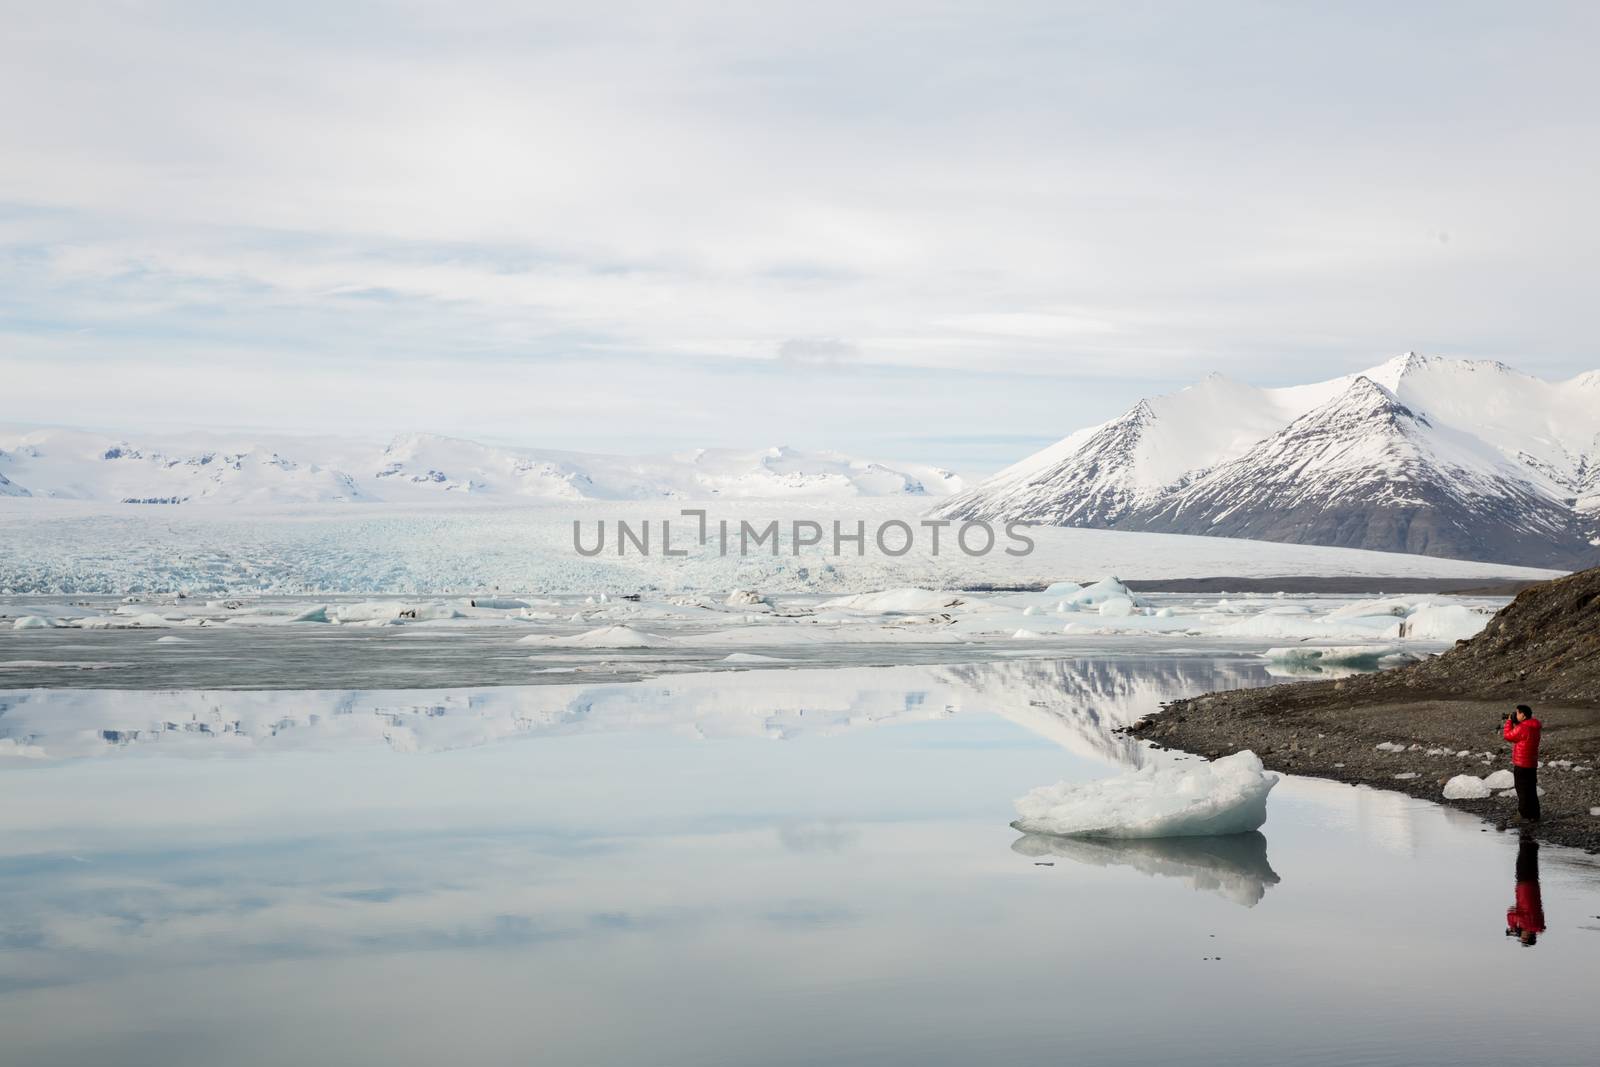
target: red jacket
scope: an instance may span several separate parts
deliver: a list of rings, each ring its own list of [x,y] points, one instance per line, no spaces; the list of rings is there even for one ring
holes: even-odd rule
[[[1529,718],[1519,723],[1514,719],[1506,720],[1503,729],[1503,738],[1513,744],[1512,755],[1512,762],[1515,767],[1526,768],[1536,768],[1538,764],[1538,754],[1542,725],[1537,718]]]
[[[1506,926],[1518,933],[1542,933],[1546,929],[1539,883],[1535,881],[1518,881],[1515,890],[1515,905],[1506,912]]]

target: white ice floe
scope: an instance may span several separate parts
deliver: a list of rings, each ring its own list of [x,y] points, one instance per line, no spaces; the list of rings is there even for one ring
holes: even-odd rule
[[[1396,645],[1378,645],[1326,646],[1303,645],[1270,648],[1262,654],[1265,659],[1276,662],[1315,665],[1330,665],[1354,667],[1391,666],[1414,661],[1415,657]]]
[[[1080,609],[1094,607],[1098,608],[1107,602],[1115,600],[1127,600],[1130,611],[1120,614],[1131,614],[1131,607],[1142,606],[1143,602],[1118,577],[1112,576],[1096,582],[1066,596],[1065,601],[1070,607]]]
[[[1108,598],[1098,604],[1098,614],[1105,617],[1126,617],[1134,615],[1136,611],[1134,602],[1130,597],[1122,596]]]
[[[540,635],[530,635],[519,640],[518,644],[535,644],[560,647],[605,648],[651,648],[674,647],[677,643],[670,639],[619,625],[598,628],[575,635],[553,637]]]
[[[492,596],[488,597],[473,597],[468,599],[467,606],[471,608],[496,610],[500,611],[511,610],[515,611],[526,610],[532,606],[527,600]]]
[[[1462,774],[1450,778],[1443,787],[1443,798],[1451,800],[1480,799],[1488,798],[1492,792],[1483,779],[1472,775]]]
[[[1459,604],[1428,604],[1413,611],[1401,621],[1399,637],[1416,640],[1451,641],[1468,639],[1478,634],[1488,622],[1490,614]]]
[[[957,593],[916,588],[900,588],[840,597],[824,601],[818,607],[822,610],[847,610],[860,613],[911,613],[938,612],[962,605],[967,598]]]
[[[1080,784],[1065,782],[1036,789],[1015,801],[1019,818],[1011,824],[1020,831],[1071,837],[1142,838],[1198,836],[1238,833],[1259,829],[1266,819],[1267,796],[1280,778],[1266,773],[1256,754],[1247,750],[1215,761],[1184,768],[1152,764],[1115,778]]]

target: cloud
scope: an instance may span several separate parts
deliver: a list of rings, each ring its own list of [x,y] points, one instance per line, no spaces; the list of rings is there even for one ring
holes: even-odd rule
[[[871,434],[898,440],[927,423],[968,424],[974,395],[1003,402],[1008,432],[1053,435],[1116,413],[1099,405],[1221,370],[1249,381],[1301,380],[1358,369],[1405,348],[1496,358],[1554,377],[1594,366],[1588,269],[1600,250],[1600,213],[1587,186],[1600,161],[1586,5],[1548,4],[1509,23],[1472,8],[1341,13],[1229,3],[1171,10],[953,3],[926,19],[911,5],[764,5],[731,19],[718,6],[675,1],[648,8],[374,0],[360,20],[308,2],[269,22],[235,5],[48,5],[0,42],[0,94],[29,106],[0,109],[0,418],[64,421],[107,410],[149,423],[336,421],[347,408],[465,433],[474,410],[521,406],[523,433],[560,445],[588,433],[576,410],[653,411],[654,449],[706,443],[694,418],[805,393],[818,368],[920,375],[917,395],[899,378],[859,426],[829,405],[764,418],[760,440]],[[166,383],[128,404],[129,380]]]
[[[777,358],[784,363],[797,366],[812,367],[834,367],[857,360],[861,354],[855,345],[839,338],[823,337],[794,337],[781,342],[777,347]]]

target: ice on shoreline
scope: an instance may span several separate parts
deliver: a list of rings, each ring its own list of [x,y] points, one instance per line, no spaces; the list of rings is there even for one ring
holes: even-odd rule
[[[1115,778],[1080,784],[1063,782],[1033,790],[1015,802],[1019,818],[1010,825],[1023,832],[1068,837],[1115,838],[1149,838],[1223,835],[1257,830],[1266,822],[1266,798],[1280,778],[1264,772],[1263,763],[1248,749],[1215,761],[1187,767],[1151,765]]]
[[[1485,799],[1491,796],[1492,791],[1483,779],[1473,775],[1461,774],[1452,777],[1445,783],[1442,794],[1445,800]]]

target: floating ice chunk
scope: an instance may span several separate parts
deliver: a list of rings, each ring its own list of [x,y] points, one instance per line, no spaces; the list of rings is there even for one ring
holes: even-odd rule
[[[1481,778],[1471,775],[1461,774],[1451,778],[1444,784],[1443,797],[1450,800],[1481,799],[1489,797],[1492,791]]]
[[[1269,648],[1262,657],[1274,662],[1321,664],[1354,667],[1375,667],[1414,661],[1415,657],[1394,645],[1311,646],[1310,645]]]
[[[1355,601],[1334,609],[1328,613],[1328,618],[1345,618],[1386,615],[1392,617],[1402,618],[1429,602],[1406,598],[1389,598],[1385,599]]]
[[[518,644],[536,644],[563,647],[622,648],[672,647],[677,643],[670,639],[620,625],[599,628],[575,635],[559,636],[530,635],[519,640]]]
[[[1388,616],[1333,619],[1328,617],[1256,614],[1223,624],[1214,631],[1216,635],[1224,637],[1305,640],[1393,640],[1398,638],[1401,621]]]
[[[1459,604],[1422,606],[1407,616],[1401,624],[1399,636],[1407,639],[1445,641],[1455,641],[1474,637],[1488,624],[1490,614]]]
[[[818,605],[822,609],[844,609],[858,612],[903,614],[908,613],[939,612],[952,607],[962,606],[967,599],[956,593],[915,588],[900,588],[833,598]]]
[[[0,738],[0,759],[12,758],[25,759],[41,759],[46,758],[46,751],[40,747],[20,742],[12,738]]]
[[[482,609],[505,610],[523,610],[531,606],[526,600],[490,596],[488,597],[473,597],[468,599],[467,606]]]
[[[1123,582],[1113,576],[1101,580],[1070,594],[1066,599],[1068,604],[1078,608],[1098,606],[1109,600],[1120,598],[1127,599],[1132,606],[1142,603]]]
[[[1130,597],[1120,596],[1103,600],[1098,606],[1098,613],[1103,616],[1114,617],[1125,617],[1133,615],[1135,607],[1134,602]]]
[[[1514,786],[1514,775],[1510,770],[1500,769],[1486,776],[1483,780],[1486,787],[1493,790],[1504,790]]]
[[[1015,802],[1019,818],[1011,824],[1020,831],[1070,837],[1139,838],[1203,836],[1255,831],[1265,822],[1267,795],[1280,778],[1265,773],[1260,759],[1249,750],[1189,768],[1151,765],[1115,778],[1080,784],[1065,782],[1035,789]]]
[[[52,623],[47,619],[34,615],[17,618],[11,627],[15,630],[23,630],[52,628]]]

